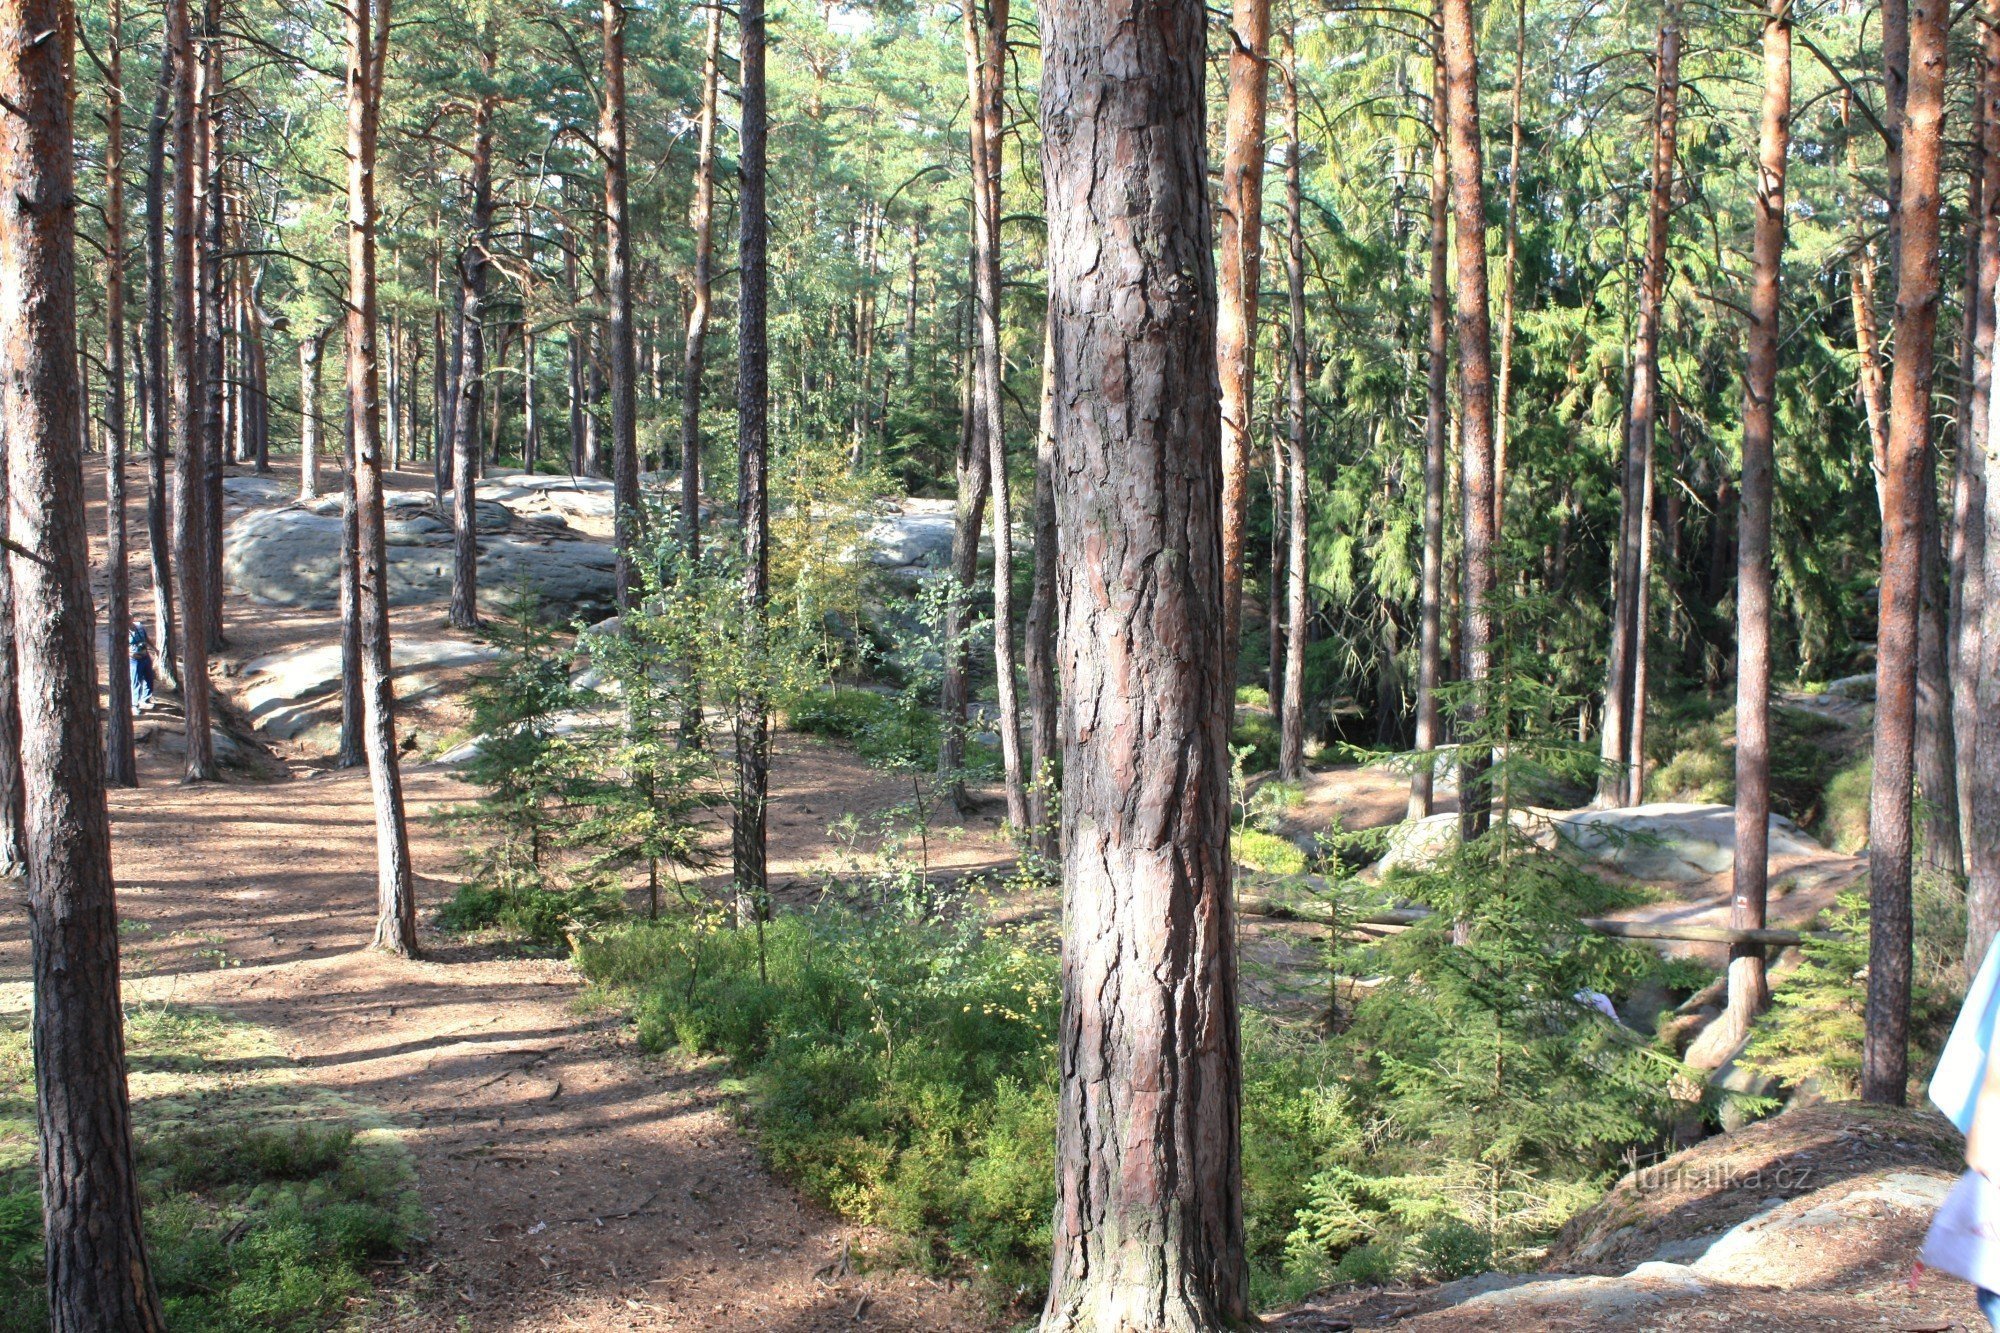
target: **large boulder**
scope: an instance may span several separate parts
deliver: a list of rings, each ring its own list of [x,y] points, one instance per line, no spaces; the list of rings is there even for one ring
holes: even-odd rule
[[[224,557],[227,584],[269,604],[310,609],[333,609],[339,605],[340,523],[337,508],[331,514],[290,507],[252,512],[229,526]],[[609,608],[615,595],[615,557],[607,544],[523,533],[480,538],[479,578],[481,606],[494,612],[505,608],[520,587],[531,589],[551,611],[562,616]],[[450,594],[453,557],[450,533],[422,521],[420,512],[410,511],[396,521],[389,548],[388,582],[391,605],[414,605],[445,600]]]
[[[259,728],[281,739],[291,739],[310,726],[319,707],[338,690],[341,674],[341,654],[339,644],[324,644],[262,656],[244,664],[238,701]],[[411,674],[426,669],[436,670],[494,661],[504,655],[502,648],[458,639],[424,640],[392,638],[392,663],[399,682],[398,696],[408,698],[421,678]]]
[[[1553,816],[1554,830],[1574,849],[1598,863],[1639,880],[1692,883],[1729,870],[1734,859],[1734,808],[1725,804],[1655,803],[1618,809],[1574,811]],[[1769,854],[1773,857],[1823,854],[1825,849],[1790,820],[1775,814],[1769,820]]]

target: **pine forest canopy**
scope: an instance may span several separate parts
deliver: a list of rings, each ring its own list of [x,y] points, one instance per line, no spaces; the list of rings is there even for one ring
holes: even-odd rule
[[[641,865],[653,916],[668,872],[710,864],[690,825],[706,801],[729,812],[729,920],[755,938],[758,985],[776,988],[764,933],[787,939],[765,872],[775,726],[799,723],[832,680],[878,689],[917,814],[974,810],[986,731],[1022,871],[1063,885],[1062,1024],[1050,1030],[1056,1219],[1045,1329],[1216,1328],[1252,1317],[1244,1149],[1231,837],[1251,839],[1252,769],[1296,784],[1344,759],[1404,756],[1413,821],[1455,788],[1464,875],[1429,898],[1437,945],[1485,967],[1514,906],[1576,923],[1589,892],[1509,869],[1523,807],[1636,805],[1685,793],[1661,729],[1712,728],[1710,795],[1735,804],[1727,1025],[1738,1047],[1765,1013],[1770,818],[1798,776],[1773,695],[1872,674],[1867,1001],[1857,1091],[1900,1104],[1924,1033],[1924,876],[1949,882],[1973,967],[2000,926],[2000,679],[2000,456],[1988,438],[2000,233],[2000,0],[1700,7],[1675,0],[1437,0],[1435,9],[1234,0],[1227,16],[1190,0],[690,5],[554,0],[9,0],[0,178],[23,205],[0,224],[0,412],[8,425],[0,699],[0,854],[27,873],[35,933],[41,1134],[129,1146],[105,786],[137,786],[133,709],[152,689],[121,661],[148,621],[189,782],[219,779],[233,713],[219,672],[244,512],[225,474],[298,465],[298,533],[322,519],[339,615],[339,766],[365,768],[376,831],[380,949],[421,953],[390,606],[415,595],[395,552],[427,487],[454,631],[508,640],[519,675],[482,701],[496,864],[543,883],[545,810],[575,806],[573,907]],[[617,648],[574,644],[619,685],[619,739],[590,772],[556,720],[585,712],[544,633],[499,616],[491,481],[528,472],[609,482],[606,603]],[[160,1328],[131,1151],[42,1163],[54,1326]],[[859,572],[872,516],[950,500],[951,545],[879,615]],[[109,711],[93,709],[81,460],[103,454]]]

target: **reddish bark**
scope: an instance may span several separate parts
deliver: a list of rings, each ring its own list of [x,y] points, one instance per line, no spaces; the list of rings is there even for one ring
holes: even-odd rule
[[[1215,379],[1214,286],[1203,133],[1203,7],[1192,0],[1044,0],[1043,123],[1055,368],[1056,501],[1064,560],[1060,659],[1064,701],[1064,952],[1055,1259],[1042,1328],[1053,1333],[1208,1330],[1249,1320],[1240,1195],[1240,1057],[1228,846],[1229,691],[1223,675],[1220,425]]]
[[[751,652],[761,651],[766,625],[769,583],[768,414],[768,285],[766,19],[764,0],[740,0],[739,88],[740,92],[738,296],[738,519],[744,545],[743,610]],[[737,781],[731,857],[739,925],[762,920],[769,912],[766,853],[769,741],[768,702],[754,686],[737,699],[735,734]]]
[[[622,610],[629,606],[637,579],[630,551],[643,525],[636,432],[636,359],[633,322],[630,221],[628,204],[625,51],[626,11],[622,0],[602,0],[603,79],[598,146],[604,167],[605,218],[605,270],[608,311],[606,334],[612,446],[617,606]]]
[[[1896,357],[1892,381],[1887,464],[1883,480],[1883,534],[1877,641],[1877,682],[1869,845],[1871,920],[1867,1015],[1862,1070],[1863,1098],[1896,1105],[1906,1100],[1911,959],[1911,868],[1917,649],[1924,523],[1922,494],[1931,442],[1932,356],[1907,354]],[[1907,349],[1931,348],[1938,308],[1939,188],[1948,16],[1943,0],[1916,0],[1909,6],[1907,95],[1903,106],[1896,346]]]
[[[1457,340],[1460,372],[1461,476],[1464,503],[1462,553],[1463,598],[1460,643],[1465,679],[1475,686],[1463,714],[1467,735],[1483,728],[1486,704],[1480,694],[1491,668],[1491,599],[1496,581],[1493,562],[1494,390],[1484,230],[1483,156],[1478,98],[1478,53],[1470,0],[1440,0],[1453,220],[1459,242],[1455,248]],[[1466,842],[1486,832],[1491,802],[1486,776],[1491,757],[1467,745],[1460,755],[1460,828]]]
[[[19,756],[25,796],[23,827],[33,979],[33,1041],[49,1328],[56,1333],[149,1333],[164,1328],[144,1246],[125,1077],[117,928],[97,700],[84,493],[74,286],[75,185],[69,81],[74,17],[66,0],[8,0],[0,43],[0,173],[9,203],[0,220],[0,386],[8,571],[17,609],[9,640],[18,665]]]
[[[1417,698],[1413,747],[1418,756],[1407,813],[1412,820],[1427,817],[1433,812],[1435,781],[1432,759],[1440,738],[1437,690],[1443,674],[1444,533],[1445,477],[1449,430],[1448,376],[1449,248],[1449,171],[1442,55],[1434,60],[1432,102],[1434,113],[1430,207],[1428,375],[1424,467],[1424,506]]]
[[[1775,399],[1780,341],[1781,273],[1786,234],[1785,187],[1791,111],[1791,0],[1770,0],[1763,28],[1764,86],[1760,128],[1747,367],[1744,401],[1738,535],[1735,849],[1731,925],[1739,929],[1762,929],[1766,920],[1770,804],[1771,544]],[[1753,946],[1734,946],[1729,966],[1728,1015],[1734,1031],[1742,1036],[1769,1001],[1763,949]]]
[[[1225,650],[1232,671],[1239,651],[1249,466],[1254,418],[1255,349],[1261,262],[1263,172],[1265,155],[1270,25],[1270,0],[1233,0],[1229,30],[1228,76],[1223,163],[1216,226],[1218,234],[1218,367],[1222,420],[1222,530],[1224,573]],[[1276,606],[1277,589],[1267,589],[1267,603]]]

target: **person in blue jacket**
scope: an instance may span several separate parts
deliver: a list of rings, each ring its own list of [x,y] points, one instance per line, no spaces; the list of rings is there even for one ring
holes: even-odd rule
[[[152,705],[155,683],[154,667],[148,636],[144,623],[135,621],[130,631],[128,642],[128,650],[132,705],[135,712],[146,712]]]

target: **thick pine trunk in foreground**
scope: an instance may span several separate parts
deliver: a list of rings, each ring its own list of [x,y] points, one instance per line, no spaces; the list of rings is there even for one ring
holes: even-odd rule
[[[454,561],[448,621],[454,628],[473,629],[479,625],[477,602],[478,565],[476,485],[480,448],[477,434],[485,386],[484,329],[494,206],[491,185],[494,96],[486,94],[475,103],[469,184],[472,206],[471,232],[460,258],[459,316],[461,331],[458,341],[457,388],[452,400],[451,473],[453,495]],[[480,66],[489,79],[494,72],[495,56],[490,47],[479,52]]]
[[[1644,693],[1640,687],[1647,647],[1649,505],[1658,398],[1660,322],[1667,275],[1667,243],[1677,142],[1680,39],[1677,11],[1670,7],[1658,31],[1653,155],[1646,248],[1638,295],[1629,403],[1626,424],[1620,537],[1614,586],[1615,603],[1601,741],[1600,803],[1617,806],[1638,803],[1642,773]]]
[[[1441,57],[1433,61],[1433,105],[1437,118],[1434,131],[1430,193],[1429,318],[1427,353],[1427,396],[1424,459],[1424,508],[1420,587],[1420,620],[1414,749],[1418,757],[1407,812],[1410,819],[1429,817],[1434,807],[1435,773],[1431,758],[1441,741],[1437,689],[1443,678],[1444,537],[1446,470],[1449,430],[1448,372],[1449,254],[1449,174],[1443,63]]]
[[[19,755],[25,790],[24,826],[34,998],[33,1039],[49,1326],[56,1333],[151,1333],[164,1327],[144,1247],[125,1075],[117,929],[97,701],[83,478],[73,261],[75,188],[68,79],[74,19],[66,0],[8,0],[0,26],[0,171],[10,202],[0,221],[0,399],[9,548],[4,557],[18,606],[9,641],[18,661]]]
[[[1731,926],[1740,929],[1761,929],[1766,920],[1770,802],[1770,645],[1773,443],[1780,332],[1780,276],[1786,235],[1785,186],[1791,110],[1791,0],[1770,0],[1763,31],[1765,80],[1760,131],[1746,382],[1743,415],[1737,589],[1736,802]],[[1752,1020],[1769,1002],[1762,948],[1736,945],[1729,964],[1728,1011],[1734,1033],[1746,1036]]]
[[[628,607],[637,581],[630,551],[642,524],[636,426],[636,359],[633,324],[630,221],[628,208],[625,61],[626,10],[622,0],[602,0],[603,85],[598,147],[604,166],[608,364],[616,558],[616,600],[620,611]]]
[[[1222,427],[1222,520],[1225,651],[1232,669],[1239,651],[1249,468],[1254,426],[1254,384],[1262,231],[1262,199],[1268,96],[1269,0],[1234,0],[1228,30],[1228,81],[1221,180],[1215,223],[1218,236],[1218,366]],[[1276,588],[1266,589],[1267,617],[1275,624]]]
[[[744,632],[754,661],[764,648],[769,584],[768,419],[768,224],[766,212],[767,113],[765,64],[766,28],[764,0],[740,0],[739,298],[738,303],[738,516],[744,556],[743,593]],[[769,911],[766,869],[766,810],[769,770],[768,701],[755,683],[736,702],[735,739],[737,775],[732,864],[738,924],[760,921]]]
[[[1454,229],[1461,242],[1455,247],[1457,347],[1459,359],[1463,510],[1461,654],[1465,680],[1482,690],[1491,670],[1491,599],[1495,587],[1493,514],[1494,386],[1484,227],[1483,155],[1478,98],[1478,54],[1470,0],[1440,0],[1444,56],[1448,153]],[[1492,758],[1468,745],[1460,753],[1460,829],[1467,843],[1485,833],[1492,800],[1486,775]],[[1475,691],[1462,713],[1467,736],[1483,729],[1486,703]]]
[[[388,559],[382,477],[382,448],[377,351],[375,165],[382,76],[389,26],[389,0],[358,0],[349,7],[347,88],[348,226],[347,394],[353,440],[357,581],[364,705],[363,734],[376,826],[379,896],[374,946],[410,957],[418,956],[414,881],[396,744],[389,616]]]
[[[682,543],[690,559],[699,553],[702,460],[701,411],[706,342],[711,313],[714,243],[715,142],[718,118],[717,101],[723,7],[718,0],[709,7],[704,55],[695,192],[691,221],[695,249],[683,364],[683,390],[680,445]]]
[[[1223,675],[1220,423],[1215,377],[1214,288],[1203,132],[1203,7],[1191,0],[1043,0],[1043,119],[1055,364],[1056,500],[1064,560],[1060,659],[1064,702],[1064,935],[1055,1260],[1042,1328],[1050,1333],[1190,1333],[1247,1323],[1249,1310],[1240,1196],[1240,1058],[1228,844],[1229,691]]]
[[[205,483],[206,437],[203,427],[204,360],[197,322],[196,221],[191,164],[197,161],[195,125],[196,77],[186,0],[168,0],[166,47],[175,68],[173,204],[173,377],[172,406],[174,430],[173,559],[179,592],[180,674],[184,712],[186,782],[213,780],[218,774],[214,759],[210,712],[209,648],[211,624],[206,544],[208,493]]]
[[[1926,352],[1896,356],[1891,385],[1888,455],[1883,480],[1883,531],[1877,641],[1878,661],[1869,836],[1871,922],[1867,1012],[1862,1075],[1863,1097],[1877,1103],[1901,1104],[1906,1097],[1911,966],[1911,880],[1913,767],[1925,484],[1931,440],[1932,347],[1938,307],[1939,188],[1948,14],[1943,0],[1914,0],[1909,9],[1908,80],[1902,123],[1902,171],[1898,236],[1896,347]]]
[[[105,70],[107,87],[105,158],[106,180],[104,286],[106,338],[105,446],[107,514],[106,559],[107,691],[105,773],[108,784],[129,788],[137,785],[131,685],[125,650],[131,623],[127,539],[124,275],[123,91],[122,74],[122,4],[111,0]]]

